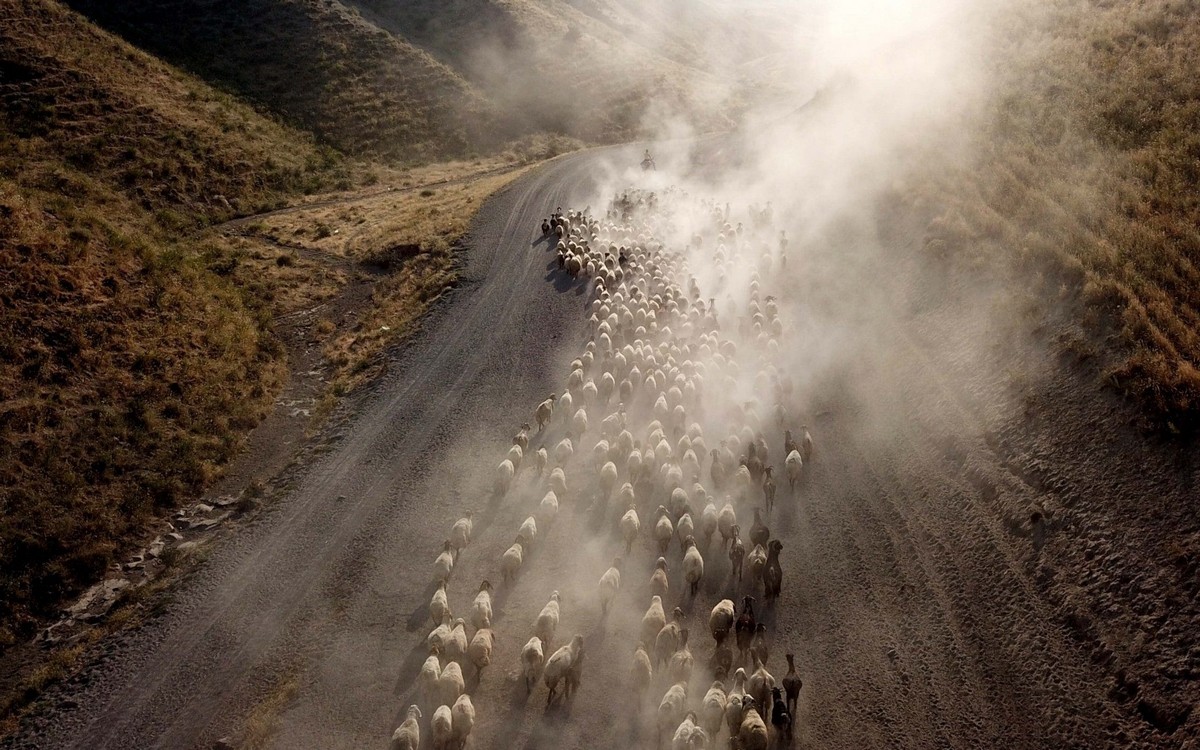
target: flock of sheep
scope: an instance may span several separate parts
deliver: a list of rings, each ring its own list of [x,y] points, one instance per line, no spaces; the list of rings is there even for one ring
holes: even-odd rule
[[[782,589],[781,544],[768,529],[777,498],[775,462],[783,465],[784,497],[795,499],[814,441],[803,424],[791,431],[795,402],[792,380],[778,366],[783,326],[776,299],[762,292],[773,269],[786,262],[786,238],[772,239],[770,209],[751,208],[751,229],[731,225],[729,208],[700,202],[698,226],[680,227],[682,209],[698,207],[684,194],[670,189],[661,195],[636,190],[616,197],[602,220],[584,212],[554,213],[541,227],[564,272],[586,281],[590,289],[591,335],[580,357],[572,362],[565,389],[539,403],[496,469],[493,491],[496,502],[526,502],[511,491],[520,476],[536,489],[528,513],[498,563],[501,586],[517,585],[530,549],[555,528],[561,505],[600,523],[600,543],[613,544],[612,566],[600,573],[594,595],[604,618],[617,604],[649,602],[636,633],[629,633],[629,686],[641,705],[658,695],[655,746],[681,750],[716,747],[724,732],[732,749],[757,750],[790,744],[801,685],[792,653],[786,653],[787,671],[777,677],[766,668],[773,645],[770,626],[758,618],[773,609]],[[428,609],[435,626],[426,639],[430,652],[418,676],[420,697],[392,737],[392,750],[418,750],[425,711],[434,749],[464,746],[477,719],[463,669],[481,673],[494,659],[493,582],[480,582],[467,617],[453,616],[446,590],[461,552],[472,543],[473,513],[456,520],[434,564],[436,590]],[[562,597],[555,590],[532,624],[528,641],[514,659],[530,693],[544,683],[547,703],[571,700],[582,685],[587,644],[581,634],[559,637]],[[702,587],[721,596],[706,619],[712,649],[703,660],[687,612],[702,594]],[[688,261],[699,259],[715,272],[714,296],[704,300]],[[660,237],[689,237],[674,251]],[[729,320],[718,320],[717,298],[725,302]]]

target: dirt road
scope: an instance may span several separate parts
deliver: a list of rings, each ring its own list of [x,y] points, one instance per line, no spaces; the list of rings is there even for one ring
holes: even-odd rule
[[[775,629],[769,666],[780,678],[784,651],[794,650],[803,678],[796,748],[1181,747],[1197,737],[1196,560],[1196,452],[1137,435],[1123,404],[1032,343],[1011,344],[1011,330],[954,314],[953,288],[924,292],[913,234],[884,232],[879,239],[897,265],[864,296],[883,301],[845,334],[862,337],[863,357],[837,364],[807,417],[819,447],[799,497],[782,499],[771,529],[784,543],[785,595],[766,617]],[[475,540],[455,570],[450,604],[465,616],[480,579],[498,577],[499,558],[542,489],[526,474],[503,504],[489,502],[490,477],[514,429],[546,394],[561,389],[569,361],[582,347],[584,291],[554,273],[535,226],[545,211],[585,198],[604,152],[564,157],[509,186],[480,211],[459,287],[436,312],[330,451],[305,472],[294,490],[249,527],[230,535],[155,621],[121,638],[83,677],[53,692],[9,746],[56,748],[206,748],[230,731],[283,679],[297,681],[275,747],[382,748],[410,702],[424,651],[432,560],[451,524],[468,507],[478,511]],[[472,690],[479,718],[473,748],[652,747],[652,707],[639,707],[627,691],[627,672],[652,558],[650,549],[635,549],[616,610],[603,620],[594,597],[595,581],[619,548],[607,523],[595,523],[576,500],[527,561],[528,572],[496,597],[496,659]],[[563,592],[562,640],[582,632],[589,652],[583,687],[572,703],[546,711],[544,686],[527,697],[516,673],[518,652],[542,604],[554,589]],[[704,623],[714,601],[739,590],[714,551],[701,595],[688,607],[698,664],[712,652]],[[708,688],[697,669],[692,698]],[[870,390],[842,388],[843,380],[870,384]]]

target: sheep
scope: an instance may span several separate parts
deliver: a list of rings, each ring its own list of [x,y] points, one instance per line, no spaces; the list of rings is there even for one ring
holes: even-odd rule
[[[559,505],[557,495],[553,490],[549,490],[544,496],[539,505],[535,515],[538,524],[547,528],[551,526],[557,515],[559,509]]]
[[[463,694],[456,700],[451,709],[452,719],[452,728],[454,740],[460,748],[464,746],[475,724],[475,711],[470,695]]]
[[[586,433],[588,426],[587,410],[581,406],[575,413],[572,419],[570,435],[579,439]],[[585,395],[586,393],[586,385],[585,387]]]
[[[707,550],[711,544],[712,537],[718,528],[719,520],[718,513],[714,504],[709,501],[702,511],[700,521],[700,529],[705,541],[705,549]]]
[[[747,698],[745,690],[746,676],[745,670],[739,667],[734,674],[734,684],[727,694],[727,705],[725,714],[726,722],[730,732],[731,738],[736,738],[743,716],[743,702]]]
[[[731,502],[726,502],[719,513],[717,520],[718,529],[722,535],[723,546],[727,547],[733,537],[732,529],[737,525],[736,513]]]
[[[743,701],[742,706],[743,716],[738,728],[737,737],[739,750],[767,750],[768,744],[768,736],[766,724],[755,707],[758,703],[751,697],[747,696]]]
[[[669,590],[668,569],[668,565],[665,557],[659,557],[656,562],[655,568],[650,580],[650,587],[651,593],[665,599]]]
[[[803,435],[801,443],[801,456],[803,461],[806,462],[810,461],[813,451],[813,440],[808,430],[806,425],[802,425]]]
[[[602,610],[602,615],[606,615],[611,604],[620,589],[621,577],[622,558],[616,557],[613,561],[612,565],[600,578],[598,586]]]
[[[743,660],[750,647],[757,623],[753,609],[754,598],[746,595],[743,599],[743,609],[742,613],[735,622],[734,630],[739,653]]]
[[[794,496],[795,490],[801,479],[803,468],[803,458],[798,450],[792,449],[785,458],[785,469],[789,485],[789,489]]]
[[[567,487],[565,473],[562,468],[556,468],[551,472],[548,483],[549,489],[555,493],[558,499],[562,499],[566,497],[567,491]]]
[[[462,618],[457,618],[454,622],[449,634],[443,639],[442,647],[445,658],[452,661],[459,661],[465,656],[467,647],[466,628],[465,620]]]
[[[747,693],[754,697],[757,704],[764,707],[764,718],[769,719],[771,691],[775,686],[775,679],[766,669],[756,653],[751,652],[752,659],[755,669],[747,678]]]
[[[769,657],[769,648],[766,635],[767,629],[766,623],[762,622],[758,622],[750,646],[750,653],[765,665]]]
[[[656,668],[661,664],[669,662],[671,656],[677,651],[681,638],[682,629],[679,622],[682,618],[682,611],[677,606],[672,612],[672,621],[664,625],[660,630],[655,639],[655,664]]]
[[[457,520],[452,527],[449,541],[450,541],[455,563],[461,550],[470,544],[473,528],[473,521],[474,511],[468,511],[465,516]]]
[[[674,527],[669,516],[669,512],[665,506],[659,505],[657,511],[657,519],[655,524],[654,535],[659,547],[660,555],[665,555],[669,547],[671,539],[674,533]]]
[[[767,562],[767,553],[765,548],[761,544],[757,544],[749,554],[746,559],[748,567],[748,571],[752,585],[760,581]]]
[[[557,394],[551,394],[548,398],[543,401],[536,407],[535,414],[535,420],[538,426],[538,433],[542,432],[545,426],[550,420],[553,414],[555,402],[557,398]]]
[[[720,731],[721,726],[725,718],[728,700],[723,683],[718,680],[713,682],[702,701],[700,715],[701,725],[710,737],[716,738]]]
[[[786,656],[788,667],[788,671],[781,681],[787,696],[787,708],[790,715],[795,716],[798,697],[803,685],[801,678],[797,674],[795,667],[793,654],[789,653]]]
[[[459,663],[451,661],[447,664],[439,676],[438,687],[441,701],[445,705],[452,705],[459,695],[465,693],[465,682]]]
[[[503,497],[508,493],[515,475],[515,468],[513,463],[510,459],[506,458],[497,466],[493,487],[494,493],[497,497]]]
[[[433,582],[436,584],[444,584],[451,575],[454,565],[454,555],[452,549],[452,545],[450,540],[445,540],[442,551],[435,560],[434,567],[434,575]]]
[[[764,591],[764,601],[771,602],[777,599],[781,591],[782,579],[782,571],[779,561],[779,556],[783,546],[779,540],[771,540],[768,546],[768,556],[763,573]]]
[[[669,679],[674,682],[690,680],[694,664],[694,658],[687,646],[689,634],[689,630],[685,628],[680,631],[680,642],[678,648],[670,658],[668,666]]]
[[[689,711],[683,720],[676,729],[671,742],[671,750],[691,750],[694,746],[693,739],[697,732],[703,732],[697,725],[696,722],[697,717],[695,713]]]
[[[607,501],[611,494],[618,478],[618,471],[615,463],[608,461],[603,466],[600,471],[600,497],[602,501]]]
[[[540,612],[534,624],[534,634],[539,637],[547,649],[552,645],[560,617],[560,605],[561,597],[557,590],[552,592],[548,601]]]
[[[441,581],[434,593],[429,604],[429,611],[431,619],[435,622],[442,622],[446,616],[450,611],[445,580]]]
[[[678,518],[675,525],[675,535],[679,540],[682,548],[684,540],[694,535],[695,525],[689,509],[685,506],[684,511]]]
[[[402,724],[397,728],[392,736],[389,746],[389,750],[420,750],[420,737],[419,720],[423,717],[418,705],[413,704],[409,707],[406,718]]]
[[[482,627],[473,636],[467,650],[467,658],[476,667],[477,675],[482,673],[483,669],[491,663],[495,642],[495,636],[490,627]]]
[[[534,516],[528,516],[518,529],[517,536],[517,541],[521,543],[524,550],[532,549],[537,540],[538,532],[536,520]]]
[[[685,552],[683,561],[684,567],[685,579],[690,586],[690,594],[694,597],[699,589],[700,582],[703,577],[704,569],[704,561],[696,545],[694,537],[688,536],[684,541]]]
[[[452,712],[449,705],[441,705],[436,710],[431,720],[431,730],[433,738],[433,750],[450,750],[454,738]]]
[[[430,655],[423,664],[418,676],[418,683],[422,699],[427,709],[435,708],[440,702],[440,698],[442,693],[440,679],[442,671],[439,658],[440,647],[434,646]]]
[[[567,678],[565,693],[568,699],[573,689],[573,685],[570,674],[576,665],[575,663],[583,658],[583,635],[576,634],[569,643],[558,649],[546,662],[543,678],[549,690],[547,698],[547,705],[551,704],[555,696],[558,684],[563,678]]]
[[[536,474],[539,478],[542,476],[548,464],[548,453],[545,447],[539,447],[534,456]]]
[[[790,744],[792,737],[792,729],[793,719],[782,698],[782,690],[776,686],[772,691],[771,723],[776,732],[777,743],[782,745],[785,740]]]
[[[517,575],[523,562],[524,551],[521,542],[518,540],[511,546],[506,551],[503,555],[501,562],[503,581],[506,584],[510,583]]]
[[[639,518],[635,504],[631,502],[627,510],[620,520],[619,524],[622,536],[625,543],[625,555],[631,554],[633,544],[640,532],[641,527]]]
[[[570,460],[573,455],[573,444],[570,437],[565,437],[555,446],[554,453],[555,462],[560,466],[564,465]]]
[[[445,640],[449,635],[453,626],[453,620],[448,607],[443,614],[441,622],[431,630],[426,639],[426,647],[432,651],[435,648],[442,648]]]
[[[536,634],[526,643],[521,652],[522,674],[525,680],[528,695],[533,686],[542,675],[545,663],[544,649],[542,640]]]
[[[653,678],[653,668],[644,642],[640,642],[634,653],[631,669],[631,682],[633,683],[635,692],[641,701],[650,685]]]
[[[709,621],[710,632],[719,647],[724,642],[734,625],[736,618],[735,607],[733,601],[728,599],[723,599],[714,606],[710,614]]]
[[[740,530],[739,526],[735,524],[732,528],[732,540],[729,549],[729,557],[731,564],[731,576],[736,575],[738,582],[742,580],[743,563],[745,558],[745,549],[744,545],[740,539]]]
[[[528,433],[531,427],[528,423],[521,424],[518,432],[513,438],[513,444],[519,446],[523,452],[528,451],[529,439],[529,435]]]
[[[762,486],[764,494],[764,504],[768,515],[772,512],[774,505],[776,493],[776,485],[772,477],[773,467],[767,466],[764,470],[764,477]]]
[[[485,579],[481,584],[472,606],[472,625],[477,629],[490,627],[493,614],[491,593],[494,587]]]
[[[660,740],[674,729],[680,722],[685,714],[687,703],[687,682],[680,682],[672,685],[666,692],[659,705],[657,713],[657,727]]]
[[[666,618],[660,595],[654,595],[649,607],[643,617],[641,625],[641,641],[647,644],[655,644],[658,635],[666,624]]]
[[[757,545],[761,545],[765,548],[769,540],[770,534],[769,528],[763,523],[761,516],[761,510],[755,507],[754,512],[754,523],[750,530],[749,537],[752,544]]]

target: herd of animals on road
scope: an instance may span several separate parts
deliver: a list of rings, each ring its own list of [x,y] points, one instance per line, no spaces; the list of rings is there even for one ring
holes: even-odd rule
[[[478,674],[499,657],[520,673],[526,692],[545,689],[547,705],[573,700],[584,684],[587,644],[582,636],[557,633],[566,606],[559,591],[550,591],[520,653],[495,654],[493,587],[519,585],[531,549],[554,531],[561,507],[601,520],[602,542],[614,546],[611,567],[599,573],[594,595],[605,618],[612,607],[646,608],[638,632],[628,634],[627,689],[644,709],[657,703],[651,747],[691,750],[720,747],[723,734],[733,750],[757,750],[791,745],[801,684],[790,649],[776,642],[762,615],[778,604],[782,586],[781,543],[769,530],[778,497],[796,499],[814,444],[806,426],[792,423],[799,412],[792,382],[779,358],[783,327],[776,298],[767,294],[786,261],[786,236],[773,237],[771,208],[749,207],[749,228],[731,224],[730,209],[669,189],[660,194],[636,189],[614,197],[604,217],[559,209],[541,224],[543,240],[557,255],[557,266],[589,289],[590,337],[566,378],[565,389],[539,403],[495,470],[493,502],[515,502],[514,483],[529,483],[528,514],[499,560],[497,576],[478,584],[467,617],[454,617],[449,597],[457,561],[472,540],[473,512],[457,520],[436,559],[427,657],[417,677],[416,700],[391,738],[392,750],[418,750],[423,735],[435,750],[465,746],[477,720],[464,669]],[[706,620],[712,648],[700,648],[682,605],[695,602],[705,578],[721,596]],[[714,297],[704,298],[687,262],[698,257],[712,264]],[[787,670],[778,677],[766,668],[771,652],[785,651]],[[702,216],[698,226],[680,226],[685,205]],[[690,237],[675,250],[662,237]],[[738,398],[750,382],[754,398]]]

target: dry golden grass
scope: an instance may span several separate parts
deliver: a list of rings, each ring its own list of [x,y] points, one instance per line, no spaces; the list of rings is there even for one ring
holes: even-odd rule
[[[239,747],[243,750],[259,750],[270,746],[272,740],[278,733],[281,726],[281,716],[286,708],[297,695],[300,685],[300,672],[294,669],[281,676],[264,698],[254,706],[245,720]]]
[[[1200,425],[1200,132],[1200,5],[1176,0],[1150,0],[1138,4],[1060,1],[1019,4],[996,35],[1000,53],[993,73],[998,86],[976,150],[981,156],[970,166],[928,176],[934,204],[941,208],[930,224],[929,249],[945,257],[1012,273],[1022,287],[1032,278],[1039,280],[1045,315],[1063,301],[1077,310],[1093,341],[1084,346],[1077,336],[1065,336],[1075,354],[1097,353],[1109,383],[1142,403],[1156,423],[1171,430],[1193,430]]]

